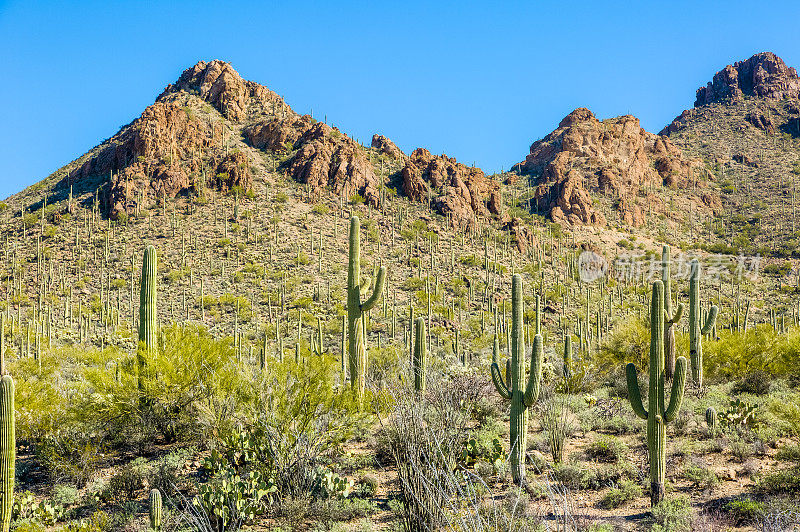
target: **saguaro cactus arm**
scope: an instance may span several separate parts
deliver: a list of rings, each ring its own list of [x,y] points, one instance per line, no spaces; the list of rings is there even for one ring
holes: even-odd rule
[[[643,403],[639,386],[636,364],[630,363],[626,367],[626,373],[628,393],[630,402],[635,413],[639,418],[647,420],[648,416],[648,413],[643,404]]]
[[[663,418],[664,422],[668,423],[675,420],[680,410],[684,395],[687,371],[687,362],[685,357],[681,356],[676,361],[676,368],[672,384],[669,405],[663,413]]]
[[[507,400],[511,398],[511,393],[508,386],[504,381],[497,363],[493,363],[491,367],[491,374],[494,385],[498,392],[503,398]]]
[[[679,303],[676,308],[671,318],[669,314],[665,309],[665,322],[669,324],[674,324],[678,323],[681,318],[684,311],[684,305],[681,303]]]
[[[381,266],[377,275],[372,295],[367,300],[362,303],[360,307],[363,312],[371,310],[381,297],[385,286],[386,268]]]
[[[709,311],[707,318],[700,331],[702,335],[709,334],[715,325],[719,309],[716,305],[712,305]]]
[[[541,334],[536,334],[534,339],[531,365],[530,372],[523,397],[524,403],[527,407],[532,406],[538,399],[540,391],[540,385],[542,373],[543,345],[543,340]]]

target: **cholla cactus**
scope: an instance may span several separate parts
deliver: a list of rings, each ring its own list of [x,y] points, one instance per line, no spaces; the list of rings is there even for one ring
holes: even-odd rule
[[[522,282],[519,273],[512,276],[512,314],[511,337],[511,358],[506,364],[506,374],[503,380],[495,354],[493,354],[494,361],[491,367],[491,373],[494,385],[502,397],[511,401],[510,416],[510,456],[512,479],[517,484],[525,484],[525,458],[527,435],[528,410],[538,399],[542,374],[543,344],[542,336],[538,334],[534,337],[531,369],[526,383],[527,366],[525,355]],[[495,351],[498,342],[495,338]]]
[[[678,415],[684,394],[687,369],[685,357],[678,357],[668,406],[665,395],[664,344],[664,285],[660,280],[653,283],[651,307],[651,339],[649,365],[649,382],[648,409],[644,408],[638,382],[637,368],[633,363],[629,363],[626,368],[628,390],[630,402],[637,416],[647,421],[647,441],[650,460],[651,503],[654,507],[663,499],[665,490],[666,436],[666,424],[673,421]]]

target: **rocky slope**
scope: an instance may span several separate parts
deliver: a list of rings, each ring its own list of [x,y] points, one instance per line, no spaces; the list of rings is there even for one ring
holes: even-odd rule
[[[430,201],[433,207],[450,218],[455,226],[473,225],[476,219],[500,214],[500,188],[476,168],[468,168],[444,156],[434,157],[429,154],[407,158],[387,137],[375,136],[373,149],[366,148],[334,127],[294,112],[278,95],[261,85],[244,79],[227,63],[215,60],[207,63],[202,61],[184,72],[174,84],[169,85],[142,115],[105,142],[60,171],[62,190],[68,185],[89,188],[100,182],[100,198],[113,219],[134,213],[141,205],[191,192],[203,194],[207,187],[226,192],[237,186],[246,192],[251,186],[254,175],[279,170],[308,186],[313,197],[327,189],[347,199],[360,195],[373,208],[381,205],[384,187],[391,181],[380,157],[395,160],[395,167],[404,165],[402,189],[415,201]]]
[[[685,156],[668,138],[645,131],[636,117],[627,115],[600,121],[588,109],[580,108],[566,116],[552,133],[533,143],[525,160],[516,166],[519,172],[536,176],[535,205],[536,211],[543,211],[555,221],[573,224],[606,226],[609,210],[596,197],[604,197],[622,223],[632,226],[642,226],[647,212],[664,212],[665,208],[661,196],[661,188],[686,189],[693,171],[697,173],[700,163]],[[693,190],[692,199],[701,209],[714,207],[714,197],[704,192],[694,194]]]
[[[787,67],[774,53],[766,52],[727,66],[716,74],[707,85],[698,89],[694,108],[682,112],[662,132],[687,155],[701,160],[722,200],[720,216],[708,231],[715,234],[723,245],[734,251],[783,256],[795,255],[800,242],[796,182],[800,152],[800,80],[794,68]]]

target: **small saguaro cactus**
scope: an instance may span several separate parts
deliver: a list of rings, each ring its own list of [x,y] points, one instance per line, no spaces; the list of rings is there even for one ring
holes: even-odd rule
[[[424,392],[426,383],[426,337],[425,320],[421,317],[417,317],[416,322],[414,348],[412,361],[413,365],[414,379],[414,389],[418,392]]]
[[[678,415],[684,394],[687,369],[686,359],[682,356],[677,358],[675,371],[668,405],[665,397],[664,334],[665,313],[664,308],[664,284],[659,280],[653,283],[651,307],[651,338],[649,364],[649,382],[648,409],[644,408],[640,391],[636,366],[630,362],[626,368],[627,384],[630,402],[637,416],[647,421],[647,442],[650,461],[651,503],[654,507],[663,499],[665,490],[666,436],[666,424],[672,422]]]
[[[573,361],[572,344],[572,340],[571,335],[567,334],[564,339],[563,367],[563,371],[566,385],[568,388],[572,377]]]
[[[664,245],[662,249],[662,279],[664,286],[664,299],[665,321],[664,341],[665,357],[665,375],[667,379],[671,379],[675,370],[675,325],[680,319],[684,309],[683,304],[678,304],[677,308],[673,311],[671,296],[670,261],[670,246]]]
[[[360,279],[360,224],[358,216],[352,216],[350,221],[349,244],[349,255],[347,297],[349,367],[351,382],[351,386],[356,392],[359,402],[363,399],[366,383],[365,379],[366,367],[365,331],[363,327],[363,319],[364,313],[372,309],[381,297],[385,285],[386,269],[382,265],[379,269],[374,283],[373,293],[367,300],[362,302]]]
[[[716,437],[717,431],[717,411],[712,407],[708,407],[705,413],[705,418],[711,437]]]
[[[697,259],[691,260],[689,296],[689,318],[690,354],[692,378],[698,388],[702,388],[703,378],[702,336],[707,334],[714,328],[718,312],[717,305],[712,305],[704,322],[701,324],[702,316],[700,310],[699,284],[700,280],[700,265]]]
[[[15,481],[15,410],[14,406],[15,394],[14,382],[11,376],[4,373],[0,377],[0,521],[2,525],[2,532],[8,532],[12,516],[13,502],[13,493]]]
[[[157,532],[161,530],[162,516],[162,497],[160,492],[157,488],[153,488],[150,493],[149,498],[149,507],[150,529]]]
[[[534,405],[539,396],[542,373],[543,347],[542,335],[537,334],[534,339],[530,374],[525,382],[527,371],[524,337],[522,280],[520,274],[513,274],[512,280],[511,358],[506,364],[506,374],[503,380],[498,363],[494,361],[491,367],[492,380],[497,390],[502,397],[511,401],[510,414],[510,458],[512,479],[516,483],[522,485],[526,483],[525,474],[525,459],[527,435],[528,408]]]
[[[157,255],[155,247],[151,245],[145,249],[143,260],[140,287],[139,331],[139,348],[137,352],[138,376],[138,387],[141,392],[144,387],[144,375],[147,357],[153,355],[157,348],[157,308],[156,304],[157,292],[156,278],[157,274]]]

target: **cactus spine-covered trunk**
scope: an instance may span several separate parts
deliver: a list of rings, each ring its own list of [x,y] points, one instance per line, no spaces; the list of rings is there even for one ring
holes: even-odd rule
[[[700,265],[697,259],[691,261],[689,295],[689,318],[690,354],[692,378],[698,388],[702,388],[703,378],[703,367],[702,336],[707,334],[714,328],[718,311],[717,306],[713,305],[708,312],[705,322],[701,324],[700,297],[699,293],[700,271]]]
[[[426,337],[425,320],[421,317],[416,318],[416,324],[414,346],[413,356],[414,388],[416,392],[424,392],[426,383]]]
[[[152,530],[157,532],[161,530],[162,516],[162,497],[160,492],[157,488],[153,488],[150,493],[149,498],[149,509],[150,527]]]
[[[15,395],[14,382],[11,376],[3,374],[0,378],[0,521],[2,521],[2,532],[8,532],[12,516],[13,500],[13,493],[15,481],[15,412],[14,403]]]
[[[686,359],[678,356],[668,407],[666,402],[665,391],[664,346],[664,324],[665,320],[664,301],[664,288],[663,281],[654,281],[651,302],[651,339],[649,363],[649,382],[648,409],[644,408],[639,387],[636,365],[629,363],[626,368],[627,383],[630,402],[637,416],[647,421],[647,442],[650,460],[651,504],[655,506],[663,499],[665,490],[666,434],[666,424],[674,420],[679,412],[684,393],[687,368]]]
[[[364,314],[374,307],[381,296],[384,288],[386,269],[382,266],[379,270],[375,280],[372,294],[367,300],[362,302],[360,282],[360,223],[357,216],[352,216],[350,221],[348,279],[347,294],[349,369],[352,389],[356,392],[359,404],[363,398],[366,385],[365,379],[367,359],[365,345]]]
[[[524,313],[521,275],[515,273],[512,278],[511,358],[507,365],[505,381],[502,376],[497,361],[493,362],[491,369],[493,383],[501,396],[511,401],[510,414],[510,457],[512,480],[519,485],[525,484],[525,458],[527,435],[528,409],[538,400],[542,370],[543,347],[541,334],[537,334],[534,339],[530,374],[526,380],[527,370],[526,366],[523,317]]]
[[[717,411],[712,407],[708,407],[705,413],[705,419],[709,429],[710,434],[712,437],[716,437],[717,431]]]
[[[157,287],[156,283],[157,267],[157,255],[155,247],[151,245],[145,249],[143,260],[140,287],[139,336],[139,347],[137,351],[138,377],[138,387],[141,392],[144,387],[144,376],[147,357],[151,357],[156,353],[157,345],[157,309],[156,305]]]
[[[662,281],[664,285],[664,309],[666,313],[664,336],[665,366],[665,375],[668,380],[672,379],[675,368],[675,331],[672,311],[671,290],[670,265],[671,260],[670,253],[670,246],[664,245],[662,249]]]

